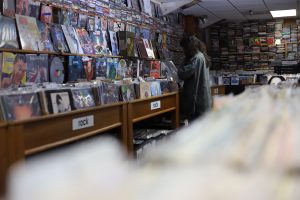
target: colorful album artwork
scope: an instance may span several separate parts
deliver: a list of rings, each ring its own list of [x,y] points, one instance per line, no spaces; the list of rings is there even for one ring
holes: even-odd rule
[[[90,107],[94,107],[95,106],[94,97],[91,88],[79,88],[77,89],[73,89],[72,91],[73,101],[75,109],[81,109]]]
[[[32,54],[28,54],[26,55],[27,71],[26,69],[27,82],[36,83],[42,83],[47,82],[49,81],[48,72],[49,71],[48,66],[48,55],[44,54],[40,55]]]

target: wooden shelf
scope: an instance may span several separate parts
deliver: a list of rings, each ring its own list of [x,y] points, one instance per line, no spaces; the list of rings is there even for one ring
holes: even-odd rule
[[[147,60],[152,61],[150,60],[157,61],[167,61],[166,59],[162,59],[146,58],[139,57],[121,56],[117,56],[98,54],[81,54],[67,53],[63,53],[44,51],[25,50],[16,49],[12,49],[0,48],[0,52],[9,52],[13,53],[30,54],[44,54],[60,56],[78,56],[85,57],[104,58],[111,58],[128,59],[132,59]]]
[[[24,160],[26,156],[43,151],[85,138],[102,133],[102,132],[117,128],[123,145],[125,150],[127,150],[128,137],[127,132],[127,104],[124,102],[114,104],[96,107],[88,109],[73,111],[66,113],[43,116],[27,120],[4,123],[0,123],[0,180],[0,196],[4,194],[5,190],[6,175],[10,166],[16,162]],[[89,121],[91,126],[80,129],[74,129],[79,119],[85,119],[90,116]],[[91,121],[95,121],[92,124]]]
[[[140,121],[153,117],[169,112],[172,114],[172,120],[173,124],[172,125],[174,129],[175,129],[179,127],[179,95],[177,92],[173,93],[172,93],[156,97],[152,97],[150,98],[132,101],[128,103],[128,148],[129,152],[133,152],[134,147],[133,142],[133,124]],[[151,104],[155,102],[159,104],[159,108],[155,109],[151,109]]]

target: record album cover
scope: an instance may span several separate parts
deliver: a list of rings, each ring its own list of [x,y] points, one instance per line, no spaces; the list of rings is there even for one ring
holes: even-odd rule
[[[70,21],[71,26],[76,27],[78,26],[78,13],[74,12],[71,12]]]
[[[156,79],[160,78],[160,61],[154,60],[156,61],[150,61],[150,77],[152,77]]]
[[[148,82],[140,82],[140,83],[136,85],[137,97],[137,98],[144,99],[150,97],[151,97],[151,90],[150,83]]]
[[[38,83],[42,83],[47,82],[49,81],[48,74],[48,55],[44,54],[39,55],[33,54],[27,54],[26,57],[26,61],[27,65],[26,70],[26,77],[27,82]]]
[[[95,103],[93,93],[91,88],[75,88],[77,89],[72,89],[72,93],[74,108],[77,109],[82,109],[90,107],[94,107],[95,105]]]
[[[52,43],[50,33],[50,29],[49,25],[43,23],[37,20],[37,25],[41,35],[41,41],[43,44],[44,49],[42,50],[45,51],[54,52],[54,48]]]
[[[114,56],[118,56],[119,51],[118,48],[118,43],[116,33],[112,31],[109,31],[110,39],[111,47],[112,55]]]
[[[152,81],[154,82],[150,82],[151,90],[151,96],[158,96],[162,95],[162,93],[160,83],[159,81]]]
[[[24,54],[16,54],[5,52],[4,52],[2,56],[3,56],[3,62],[1,80],[1,87],[4,88],[9,88],[14,87],[24,86],[26,82],[26,58]]]
[[[88,16],[87,23],[87,31],[95,31],[95,17]]]
[[[78,29],[80,28],[76,29],[77,34],[82,48],[84,53],[87,54],[95,54],[95,51],[94,50],[92,41],[88,33],[85,29]]]
[[[41,3],[37,1],[33,0],[29,0],[29,16],[36,18],[38,18],[40,15],[40,9]]]
[[[85,77],[84,71],[82,63],[82,58],[79,56],[69,56],[68,67],[68,81],[75,82]]]
[[[63,31],[59,25],[53,25],[50,29],[51,36],[53,41],[54,47],[56,51],[64,53],[68,53],[69,51],[69,49],[63,33]]]
[[[102,82],[100,87],[97,88],[98,95],[100,100],[101,100],[101,105],[105,105],[119,102],[119,87],[116,85],[112,83],[110,83]]]
[[[165,80],[161,80],[163,81],[160,81],[161,90],[162,94],[166,94],[171,92],[170,84],[169,81]]]
[[[95,79],[95,62],[93,58],[84,58],[82,62],[83,63],[83,67],[85,72],[85,78],[88,80],[86,81],[90,81],[94,79]]]
[[[96,32],[91,32],[90,35],[91,39],[93,43],[94,49],[96,54],[102,54],[106,55],[110,53],[108,51],[107,42],[105,36],[103,33],[103,32],[106,33],[106,31],[94,31]]]
[[[115,79],[116,77],[116,66],[113,59],[111,58],[107,58],[107,77],[110,79]]]
[[[15,20],[9,17],[1,16],[0,14],[0,48],[5,48],[12,49],[19,48],[18,37]]]
[[[78,38],[76,30],[71,26],[69,26],[61,25],[62,29],[66,39],[68,45],[71,53],[78,54],[83,54],[83,50],[80,43],[79,38]]]
[[[2,9],[3,15],[13,18],[15,17],[15,1],[13,0],[3,0],[2,5],[3,11]]]
[[[82,28],[86,28],[87,24],[87,17],[88,19],[87,15],[83,14],[79,14],[78,19],[78,23],[77,27]]]
[[[60,84],[62,84],[64,82],[65,76],[65,72],[62,60],[59,57],[55,56],[50,59],[50,81],[53,82]]]
[[[53,114],[60,113],[68,112],[73,110],[73,100],[71,90],[67,89],[64,89],[60,90],[45,90],[45,94],[47,99],[48,104],[48,108],[49,112]]]
[[[26,50],[30,50],[41,51],[44,49],[41,39],[41,35],[38,29],[36,19],[32,17],[25,16],[19,15],[16,14],[17,28],[18,26],[19,33],[22,49]]]
[[[46,5],[42,5],[41,8],[41,13],[40,20],[45,23],[52,23],[53,21],[53,16],[52,7]]]
[[[6,112],[5,113],[5,120],[9,121],[13,121],[26,120],[35,117],[41,116],[42,114],[39,99],[37,94],[35,93],[20,93],[18,94],[12,94],[1,96],[1,100],[4,106]]]
[[[128,102],[136,99],[135,91],[134,88],[134,84],[123,84],[125,85],[121,85],[120,87],[122,99],[124,102]]]
[[[96,58],[96,77],[105,77],[106,79],[107,75],[107,65],[106,58]]]
[[[16,14],[22,15],[29,16],[30,12],[29,7],[29,1],[31,0],[16,0]]]

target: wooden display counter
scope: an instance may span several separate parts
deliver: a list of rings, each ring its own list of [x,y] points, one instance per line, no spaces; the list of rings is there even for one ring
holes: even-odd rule
[[[7,173],[7,169],[15,162],[23,160],[26,156],[65,144],[95,135],[118,127],[124,148],[127,148],[128,141],[127,128],[127,103],[119,103],[110,105],[95,107],[89,109],[73,111],[66,113],[44,116],[24,121],[10,122],[5,125],[0,126],[1,133],[0,136],[1,169],[0,180],[1,190],[5,183],[5,177]],[[4,193],[0,192],[0,196]]]
[[[153,117],[169,112],[173,115],[172,116],[173,128],[175,129],[179,127],[179,95],[176,91],[175,93],[166,94],[161,96],[138,100],[132,101],[128,103],[128,148],[129,152],[133,152],[133,124],[140,121]]]
[[[5,183],[7,172],[7,164],[8,166],[7,153],[7,123],[1,122],[0,123],[0,198],[1,200],[1,196],[4,194],[5,190]]]

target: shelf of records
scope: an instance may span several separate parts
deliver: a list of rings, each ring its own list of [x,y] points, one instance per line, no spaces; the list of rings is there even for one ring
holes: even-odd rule
[[[173,51],[180,49],[179,44],[180,37],[175,38],[169,36],[175,34],[171,32],[182,33],[179,28],[170,27],[167,29],[162,29],[163,25],[156,25],[156,27],[147,26],[143,26],[118,20],[118,18],[110,18],[105,15],[101,16],[95,15],[88,15],[76,12],[72,13],[69,9],[65,10],[58,9],[56,12],[55,7],[42,4],[30,0],[29,2],[23,4],[28,7],[18,11],[18,3],[17,6],[17,14],[9,15],[15,18],[0,16],[0,31],[3,33],[0,38],[1,43],[0,48],[9,49],[19,49],[37,51],[45,51],[51,53],[66,53],[92,55],[97,55],[126,56],[157,59],[165,59],[178,58],[175,54],[182,53],[179,51]],[[2,3],[7,6],[8,1]],[[120,17],[119,19],[124,19],[124,17]],[[173,49],[170,52],[168,48]],[[35,6],[39,8],[31,8]]]
[[[34,85],[31,87],[4,90],[0,92],[0,106],[1,110],[0,121],[16,121],[25,120],[45,115],[63,113],[72,111],[85,109],[112,104],[120,102],[129,102],[138,99],[146,99],[150,97],[158,97],[167,94],[171,94],[178,91],[178,85],[174,81],[170,81],[166,79],[160,80],[156,80],[154,79],[150,81],[134,82],[129,79],[125,81],[113,81],[109,80],[95,81],[93,83],[87,82],[72,84],[67,84],[45,83],[41,85]]]
[[[210,28],[211,47],[211,51],[213,66],[214,69],[228,69],[237,70],[241,69],[250,70],[256,70],[272,68],[272,63],[275,61],[289,60],[290,61],[299,61],[300,57],[300,47],[299,43],[300,39],[300,20],[294,20],[293,23],[285,23],[284,19],[273,21],[251,21],[239,23],[223,22],[217,24]]]

